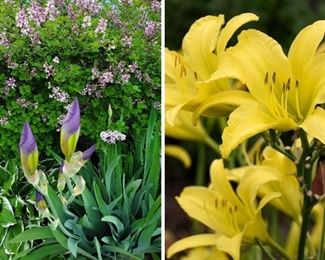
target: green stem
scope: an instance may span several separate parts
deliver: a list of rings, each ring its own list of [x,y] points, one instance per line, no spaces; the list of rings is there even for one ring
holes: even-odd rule
[[[320,260],[322,260],[324,255],[324,250],[325,244],[324,246],[325,238],[325,206],[323,209],[323,220],[322,231],[320,243],[319,247],[318,258]]]
[[[303,220],[302,220],[300,236],[298,250],[298,260],[304,260],[305,258],[305,248],[308,230],[309,221],[311,214],[311,207],[309,207],[309,198],[305,193],[304,198],[304,203],[302,212]]]
[[[307,136],[304,130],[300,129],[299,132],[301,140],[303,150],[297,166],[297,175],[303,177],[303,185],[305,186],[303,190],[304,192],[303,204],[302,213],[302,222],[301,226],[299,242],[298,251],[298,260],[305,260],[305,250],[309,225],[311,213],[314,204],[311,198],[306,194],[310,189],[311,184],[312,172],[312,166],[307,159],[312,151],[313,147],[309,147]],[[309,163],[309,167],[305,167],[308,165]]]
[[[196,171],[195,185],[201,186],[205,185],[205,161],[206,157],[205,146],[202,144],[198,144],[198,159]]]
[[[285,259],[289,260],[291,259],[290,257],[284,249],[277,243],[272,239],[269,239],[269,241],[267,241],[271,248],[275,250],[277,252]]]
[[[205,142],[207,145],[209,147],[219,155],[220,155],[220,152],[218,143],[215,142],[210,136],[206,136],[205,141]]]

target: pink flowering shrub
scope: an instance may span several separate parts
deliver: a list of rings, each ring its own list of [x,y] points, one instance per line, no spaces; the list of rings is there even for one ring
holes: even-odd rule
[[[130,135],[141,132],[145,127],[150,110],[159,108],[160,92],[160,1],[134,1],[66,0],[26,1],[13,0],[0,2],[0,7],[0,159],[17,156],[17,142],[23,121],[30,121],[38,140],[42,140],[38,148],[45,154],[57,141],[56,133],[51,130],[60,128],[60,116],[66,112],[66,106],[76,97],[80,100],[83,134],[84,140],[101,141],[100,133],[107,130],[108,106],[112,105],[113,115],[109,128]]]

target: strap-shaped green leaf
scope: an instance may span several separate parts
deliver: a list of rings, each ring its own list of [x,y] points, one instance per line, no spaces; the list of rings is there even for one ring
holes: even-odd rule
[[[124,226],[122,222],[116,217],[112,215],[108,216],[106,216],[101,219],[103,221],[114,224],[117,230],[118,234],[121,234],[124,230]]]
[[[59,218],[61,223],[64,223],[70,218],[64,210],[63,205],[56,193],[50,185],[48,185],[48,195],[46,198],[49,205],[49,206],[54,214]]]
[[[37,227],[39,228],[34,228],[26,230],[19,234],[11,240],[10,239],[9,243],[16,243],[34,240],[40,239],[44,239],[53,238],[53,234],[50,228],[51,227]]]
[[[55,244],[45,245],[41,246],[41,247],[34,250],[27,255],[28,256],[23,257],[23,260],[41,260],[48,256],[54,257],[55,256],[63,253],[66,252],[66,249],[61,246],[60,244],[56,243]]]

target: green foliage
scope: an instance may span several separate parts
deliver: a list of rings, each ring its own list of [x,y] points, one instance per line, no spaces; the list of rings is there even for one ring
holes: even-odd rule
[[[52,217],[49,224],[45,227],[36,227],[23,232],[12,240],[13,244],[27,240],[32,236],[43,239],[43,244],[20,253],[15,259],[42,259],[46,257],[53,257],[60,254],[69,259],[140,259],[150,256],[156,259],[160,254],[161,237],[160,218],[160,139],[159,126],[157,126],[157,117],[156,113],[151,113],[146,134],[137,136],[134,140],[134,150],[130,150],[127,146],[120,143],[103,147],[99,154],[99,163],[88,162],[78,173],[85,180],[86,186],[82,194],[68,203],[57,194],[53,188],[49,185],[46,198]],[[68,193],[62,192],[63,197],[69,197]],[[55,186],[57,183],[49,181]]]
[[[85,143],[98,141],[100,132],[107,130],[107,110],[110,103],[114,112],[110,128],[129,134],[140,133],[146,126],[149,112],[160,99],[160,36],[159,27],[160,13],[152,9],[147,1],[136,1],[131,6],[116,1],[99,1],[104,7],[97,13],[83,10],[75,4],[71,4],[72,8],[69,12],[68,5],[69,1],[62,1],[64,5],[56,7],[60,14],[53,19],[48,18],[39,26],[29,17],[29,25],[39,38],[39,43],[34,41],[32,36],[24,34],[16,22],[18,12],[22,5],[28,17],[29,1],[14,1],[1,1],[0,7],[0,86],[0,157],[17,159],[17,145],[21,127],[25,121],[29,121],[36,138],[43,141],[39,144],[40,155],[49,155],[50,148],[58,151],[58,138],[55,131],[60,125],[59,120],[66,107],[74,97],[78,97],[82,110],[82,136]],[[155,23],[155,34],[146,37],[145,32],[148,20]],[[106,32],[95,32],[102,18],[107,20]],[[6,86],[11,78],[15,80],[14,86],[8,90]],[[112,73],[113,77],[111,81],[105,77],[105,73]],[[83,21],[87,17],[92,17],[89,26]],[[132,43],[128,48],[125,42],[129,37]],[[47,1],[42,1],[44,9]],[[54,61],[57,56],[59,61]]]
[[[38,214],[30,200],[34,200],[34,193],[32,187],[25,181],[21,179],[22,174],[20,174],[17,166],[11,161],[0,164],[0,259],[11,259],[12,256],[36,244],[29,240],[22,240],[18,243],[13,244],[9,243],[11,239],[29,227],[35,225],[39,222]],[[37,240],[37,237],[33,237],[34,240]]]

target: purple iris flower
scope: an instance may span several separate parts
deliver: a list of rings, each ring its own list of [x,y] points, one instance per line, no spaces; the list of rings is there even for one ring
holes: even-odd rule
[[[22,167],[25,175],[28,180],[32,183],[33,183],[38,180],[32,177],[36,175],[36,171],[38,163],[38,159],[39,157],[37,145],[31,129],[28,123],[24,123],[23,130],[20,139],[19,146],[21,161]]]
[[[85,161],[89,159],[95,151],[96,149],[96,144],[93,145],[85,151],[83,153],[83,160]]]
[[[61,149],[67,160],[69,160],[74,151],[75,151],[77,143],[79,137],[80,127],[80,109],[79,104],[77,99],[75,99],[72,104],[64,120],[62,125],[60,139]]]

